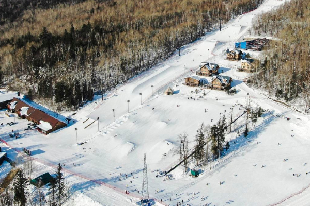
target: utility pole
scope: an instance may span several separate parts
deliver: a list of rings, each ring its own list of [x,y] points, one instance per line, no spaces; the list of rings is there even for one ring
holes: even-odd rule
[[[129,112],[129,106],[130,100],[127,100],[128,104],[128,114]]]
[[[230,133],[232,131],[231,126],[232,128],[233,115],[233,106],[231,109],[230,123]]]
[[[152,91],[152,97],[153,95],[153,85],[151,85]]]
[[[99,131],[99,117],[97,118],[98,124],[98,133]]]
[[[147,169],[146,157],[146,153],[144,153],[144,161],[143,176],[142,193],[142,205],[147,205],[149,200],[148,184]]]
[[[76,134],[76,144],[77,142],[77,128],[75,128]]]
[[[142,93],[139,93],[140,96],[141,94],[141,106],[142,104]]]
[[[219,132],[220,128],[217,128],[217,132],[218,142],[218,151],[219,155],[218,153],[218,159],[220,159],[220,143],[219,138],[220,134],[219,136],[220,130]],[[221,112],[220,114],[220,118],[219,122],[223,121],[221,119]]]
[[[246,102],[247,106],[246,104],[246,108],[247,112],[246,121],[245,136],[247,136],[248,130],[248,123],[249,113],[251,108],[250,107],[250,98],[249,93],[247,93]]]
[[[115,109],[112,109],[113,113],[114,121],[115,123]]]

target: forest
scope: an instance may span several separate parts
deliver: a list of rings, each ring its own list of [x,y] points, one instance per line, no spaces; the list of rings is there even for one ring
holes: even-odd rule
[[[124,0],[115,0],[61,1],[42,1],[37,0],[30,4],[28,0],[17,0],[10,3],[6,1],[1,1],[0,8],[5,9],[4,5],[10,5],[5,13],[1,15],[0,38],[0,82],[11,89],[20,91],[32,98],[55,109],[59,110],[64,108],[75,109],[92,99],[94,93],[101,94],[134,76],[150,68],[154,65],[170,56],[183,45],[193,42],[213,29],[218,29],[222,24],[243,13],[255,9],[261,4],[263,0]],[[17,13],[14,17],[9,13]]]
[[[310,1],[291,0],[293,1],[288,2],[282,7],[275,11],[264,14],[255,20],[253,30],[256,35],[262,35],[275,37],[275,39],[270,46],[271,50],[266,51],[265,56],[265,61],[259,73],[254,76],[252,83],[254,86],[262,88],[269,92],[270,94],[288,101],[299,103],[299,104],[305,112],[309,112],[310,104],[310,64],[309,60],[310,54]]]

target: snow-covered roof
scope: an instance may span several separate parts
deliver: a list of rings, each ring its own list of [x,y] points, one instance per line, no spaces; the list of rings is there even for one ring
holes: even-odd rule
[[[42,121],[43,120],[40,120],[40,124],[36,126],[39,128],[43,130],[43,131],[47,131],[52,129],[52,127],[50,123]]]
[[[20,110],[20,114],[23,115],[27,115],[27,110],[28,112],[29,107],[22,107]]]
[[[15,107],[17,103],[17,101],[13,101],[11,102],[10,103],[10,109],[15,109]]]
[[[240,54],[241,52],[241,50],[234,50],[236,54]]]
[[[218,79],[222,82],[220,83],[227,83],[231,78],[227,76],[224,76],[218,75],[214,77],[213,76],[212,81],[216,79]]]
[[[208,69],[208,70],[212,70],[216,69],[219,65],[214,63],[204,62],[203,61],[200,65],[200,67],[206,66]]]
[[[173,93],[173,91],[170,87],[166,89],[165,93],[169,93],[167,92]]]
[[[18,96],[17,92],[5,92],[1,91],[0,94],[0,102],[4,102],[10,100],[14,99],[13,98]]]
[[[245,62],[250,64],[254,61],[253,60],[245,59],[246,60],[242,60],[240,61],[244,63]]]
[[[201,79],[197,76],[192,76],[191,78],[195,79],[199,81]]]
[[[6,155],[6,152],[0,152],[0,158],[4,158],[2,157]]]
[[[204,78],[201,78],[200,81],[201,82],[204,84],[208,84],[208,80]]]

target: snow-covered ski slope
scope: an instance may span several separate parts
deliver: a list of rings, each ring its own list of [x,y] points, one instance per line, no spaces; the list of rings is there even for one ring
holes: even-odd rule
[[[147,154],[149,188],[150,197],[157,201],[157,205],[175,205],[183,200],[183,205],[287,205],[310,205],[310,172],[310,136],[308,132],[310,125],[309,117],[273,101],[259,91],[251,89],[242,80],[248,76],[235,70],[239,62],[226,61],[221,52],[227,48],[233,48],[234,42],[243,38],[252,23],[252,19],[260,13],[269,11],[283,4],[285,1],[267,0],[258,9],[232,20],[220,30],[212,32],[182,49],[180,57],[177,53],[166,61],[123,84],[104,96],[104,101],[99,98],[75,113],[62,114],[74,119],[74,124],[46,136],[34,131],[23,131],[27,126],[27,120],[17,119],[18,124],[9,126],[5,123],[13,121],[13,117],[8,117],[1,111],[1,120],[5,125],[0,127],[0,137],[10,146],[19,151],[25,147],[32,151],[33,156],[37,161],[37,175],[54,170],[56,164],[60,163],[66,168],[64,172],[75,193],[67,205],[135,205],[141,196],[143,163],[143,154]],[[233,132],[226,136],[232,146],[220,160],[201,168],[202,173],[197,179],[183,174],[183,168],[179,167],[171,173],[171,178],[156,177],[160,171],[168,170],[180,160],[177,154],[179,142],[178,135],[185,132],[189,135],[189,149],[193,148],[196,131],[203,122],[206,126],[215,123],[224,113],[228,116],[232,110],[235,118],[243,113],[248,93],[251,99],[251,105],[255,107],[260,106],[267,110],[255,125],[251,123],[249,136],[245,139],[240,133],[244,130],[245,118],[241,117],[232,127]],[[183,85],[184,77],[193,75],[200,63],[207,61],[219,64],[224,75],[231,76],[234,80],[233,85],[239,92],[232,96],[220,91],[193,88]],[[19,131],[23,138],[13,139],[8,137],[11,130]],[[175,90],[174,96],[164,96],[163,91],[170,86]],[[14,158],[17,154],[4,145],[4,150],[9,151],[8,156]],[[125,194],[126,189],[131,194]]]

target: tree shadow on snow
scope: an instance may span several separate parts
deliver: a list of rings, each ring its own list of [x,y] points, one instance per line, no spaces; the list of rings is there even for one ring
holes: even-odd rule
[[[80,191],[87,190],[90,188],[97,186],[108,184],[107,186],[110,187],[114,187],[109,183],[113,183],[121,181],[128,179],[132,180],[134,176],[135,177],[135,179],[139,178],[134,175],[136,175],[141,172],[143,171],[143,169],[139,169],[130,173],[117,175],[110,178],[97,179],[75,184],[72,185],[72,188],[74,192],[76,191]]]
[[[219,71],[219,75],[220,74],[224,73],[232,69],[225,67],[220,67],[218,71]]]
[[[245,138],[243,134],[242,134],[238,137],[237,138],[230,141],[229,142],[230,147],[229,148],[226,152],[226,150],[222,151],[221,155],[224,157],[233,152],[238,150],[243,147],[247,145],[258,137],[258,135],[264,131],[268,125],[269,125],[276,119],[280,117],[281,116],[276,116],[274,115],[274,111],[273,111],[263,115],[266,116],[270,116],[264,120],[260,125],[256,126],[254,130],[248,132],[247,138],[246,136]]]
[[[155,203],[157,202],[153,199],[150,199],[146,200],[142,200],[135,203],[138,205],[144,205],[142,206],[146,205],[149,206],[157,204]]]

